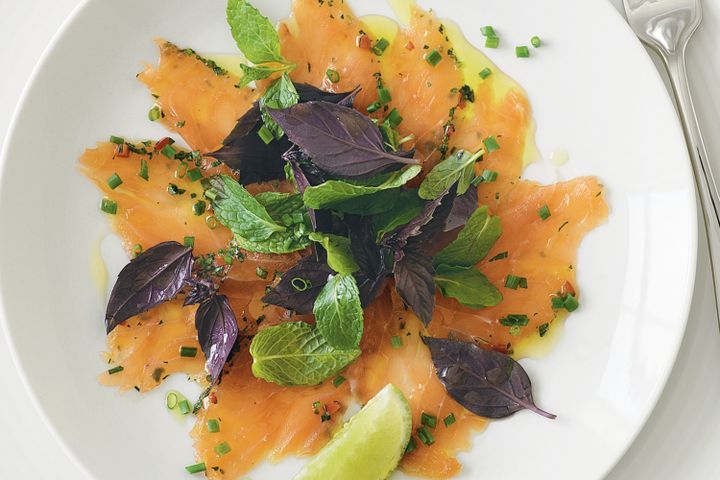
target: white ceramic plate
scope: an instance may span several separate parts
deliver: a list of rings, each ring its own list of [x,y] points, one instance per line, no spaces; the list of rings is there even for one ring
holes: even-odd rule
[[[571,161],[557,171],[548,162],[531,167],[528,176],[549,181],[587,174],[599,175],[608,187],[612,213],[608,224],[591,233],[581,247],[578,273],[583,292],[583,308],[572,316],[556,349],[545,358],[523,362],[534,381],[536,397],[542,406],[560,415],[553,423],[524,411],[505,421],[495,422],[475,440],[473,451],[463,455],[464,478],[598,478],[605,474],[624,452],[651,411],[670,371],[685,325],[694,275],[696,244],[695,202],[687,156],[676,117],[652,64],[615,11],[604,0],[420,1],[421,5],[458,22],[472,42],[480,44],[479,26],[493,23],[503,36],[504,48],[490,52],[495,62],[528,89],[538,124],[538,145],[545,156],[558,147],[570,150]],[[104,348],[103,299],[99,297],[90,279],[90,253],[104,229],[105,220],[97,209],[98,193],[74,168],[82,149],[114,132],[132,137],[161,136],[163,129],[144,120],[151,99],[134,78],[143,61],[155,61],[157,54],[151,38],[162,36],[205,52],[235,51],[224,20],[224,1],[167,0],[90,1],[80,8],[52,44],[25,93],[3,152],[0,185],[0,314],[26,380],[46,418],[89,474],[97,478],[177,479],[193,458],[187,424],[179,424],[162,410],[164,387],[143,398],[133,393],[122,395],[97,385],[95,377],[102,367],[97,353]],[[251,474],[253,478],[289,478],[300,463],[290,459],[278,466],[265,465]],[[514,59],[513,44],[526,44],[537,33],[546,43],[527,60]],[[258,2],[265,14],[278,19],[289,12],[288,0]],[[383,0],[356,1],[359,13],[390,13]],[[117,245],[104,245],[118,267]],[[191,388],[178,378],[171,385]]]

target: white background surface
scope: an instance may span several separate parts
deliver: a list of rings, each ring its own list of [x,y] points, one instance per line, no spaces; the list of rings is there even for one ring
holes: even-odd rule
[[[635,444],[609,478],[614,479],[637,478],[720,478],[720,338],[713,306],[706,246],[700,245],[697,285],[689,326],[678,361],[666,390],[656,410]],[[0,478],[25,479],[71,479],[82,478],[35,412],[8,355],[4,339],[0,339],[0,382],[4,407],[0,411],[0,462],[3,466]],[[0,83],[0,144],[4,137],[12,111],[32,68],[52,36],[79,0],[0,0],[0,63],[5,70]],[[714,135],[720,125],[720,96],[716,90],[720,76],[720,57],[716,51],[720,44],[720,0],[706,0],[706,23],[691,46],[690,67],[701,117],[709,145],[710,157],[719,159],[714,163],[720,168],[720,136]],[[618,76],[623,72],[607,72]]]

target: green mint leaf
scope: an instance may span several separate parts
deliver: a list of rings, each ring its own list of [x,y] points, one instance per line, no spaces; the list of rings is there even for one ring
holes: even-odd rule
[[[302,195],[276,192],[263,192],[256,195],[255,198],[266,210],[272,219],[277,223],[286,227],[303,224],[310,229],[310,225],[307,210],[303,202]]]
[[[349,180],[345,181],[337,180],[330,180],[316,186],[307,188],[302,196],[308,208],[319,209],[337,209],[355,201],[360,197],[371,195],[400,187],[419,174],[421,170],[420,166],[414,165],[399,171],[385,174],[366,180]],[[394,197],[398,192],[393,192]]]
[[[243,64],[239,64],[243,74],[237,86],[238,88],[242,88],[255,81],[267,78],[274,73],[285,70],[286,67],[269,67],[264,65],[250,66]]]
[[[268,109],[285,109],[297,104],[300,98],[293,83],[286,73],[271,84],[260,99],[260,105],[263,122],[277,140],[283,137],[284,133],[282,129],[268,113]]]
[[[330,267],[340,274],[347,275],[355,272],[360,269],[353,257],[350,246],[350,239],[345,237],[317,232],[309,233],[309,238],[314,241],[321,244],[327,252],[327,262]]]
[[[328,343],[335,348],[346,350],[356,349],[359,345],[363,332],[363,313],[357,284],[354,277],[349,275],[337,275],[331,278],[321,291],[315,301],[313,312],[315,316],[317,328]]]
[[[206,178],[206,195],[212,202],[214,211],[218,221],[230,229],[234,234],[252,242],[261,242],[268,239],[273,233],[287,231],[286,227],[279,225],[269,214],[265,207],[256,200],[246,189],[230,176],[223,175]]]
[[[458,183],[457,194],[462,195],[468,190],[475,175],[474,168],[474,164],[477,159],[481,157],[485,151],[481,150],[474,154],[465,150],[460,150],[435,166],[427,175],[420,186],[418,194],[422,198],[428,200],[433,200],[439,196],[457,182]]]
[[[417,193],[417,189],[406,189],[399,192],[391,209],[387,211],[371,217],[371,221],[377,233],[377,237],[380,238],[387,233],[393,231],[395,228],[408,223],[422,212],[426,202],[418,197]]]
[[[435,283],[444,296],[455,298],[463,305],[471,308],[478,309],[498,305],[502,300],[502,295],[498,289],[493,285],[489,281],[480,271],[473,267],[467,267],[449,266],[443,264],[436,267]]]
[[[246,0],[228,0],[226,13],[228,22],[233,36],[240,50],[249,61],[256,64],[271,62],[286,63],[280,51],[280,41],[278,33],[273,24]]]
[[[477,209],[472,215],[453,242],[436,254],[433,260],[435,266],[442,264],[470,267],[476,264],[484,258],[502,233],[502,226],[499,217],[490,216],[487,205]]]
[[[256,377],[285,386],[294,385],[315,385],[341,371],[361,353],[359,349],[338,350],[330,346],[319,331],[309,324],[302,322],[290,322],[260,330],[251,342],[250,353],[253,358],[252,372]]]
[[[265,254],[281,254],[290,253],[305,249],[312,243],[306,235],[299,236],[293,232],[287,231],[273,234],[268,239],[261,242],[253,242],[236,235],[235,239],[238,245],[241,249],[253,252]]]

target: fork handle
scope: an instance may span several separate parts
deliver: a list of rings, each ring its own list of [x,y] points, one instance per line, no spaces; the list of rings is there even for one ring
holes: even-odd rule
[[[693,102],[688,79],[684,48],[676,53],[664,57],[677,103],[691,159],[702,208],[711,260],[711,265],[715,295],[716,311],[720,312],[720,195],[718,191],[718,185],[713,174],[701,132]]]

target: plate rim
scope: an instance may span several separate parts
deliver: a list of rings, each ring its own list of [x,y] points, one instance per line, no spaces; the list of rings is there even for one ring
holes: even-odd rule
[[[695,285],[697,270],[699,231],[698,214],[702,211],[697,199],[695,177],[691,167],[689,153],[686,149],[682,155],[686,161],[684,169],[688,172],[691,183],[690,187],[694,193],[690,202],[691,230],[687,232],[690,244],[694,246],[689,253],[691,262],[688,270],[687,293],[683,302],[684,308],[672,345],[672,353],[669,357],[669,362],[654,390],[648,396],[648,407],[639,419],[633,432],[629,434],[623,447],[613,461],[609,462],[598,478],[604,478],[611,472],[634,444],[656,408],[661,396],[665,390],[670,376],[677,361],[681,345],[686,333]],[[2,179],[9,162],[9,152],[15,136],[21,114],[40,73],[48,59],[52,56],[68,30],[73,26],[79,16],[89,5],[98,0],[81,0],[66,17],[53,35],[32,69],[13,110],[0,153],[0,192],[3,187]],[[62,451],[86,478],[95,478],[88,469],[85,463],[67,443],[44,408],[20,358],[11,330],[10,324],[4,303],[2,275],[0,273],[0,329],[5,337],[11,360],[36,412]],[[634,48],[640,48],[647,50],[631,29],[623,15],[607,0],[596,0],[596,2],[611,10],[610,15],[615,15],[622,26],[618,25],[618,31],[623,31]],[[665,87],[662,75],[652,60],[648,51],[642,60],[654,71],[654,81]],[[676,113],[670,92],[664,87],[666,94],[657,100]],[[685,145],[680,119],[676,114],[673,120],[676,124],[678,134]]]

